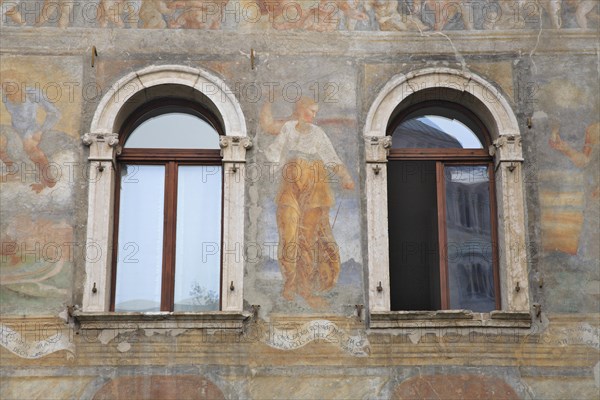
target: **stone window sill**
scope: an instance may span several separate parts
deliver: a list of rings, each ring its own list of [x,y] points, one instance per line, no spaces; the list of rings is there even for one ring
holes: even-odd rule
[[[412,328],[516,328],[527,329],[531,327],[531,315],[527,312],[495,311],[488,313],[477,313],[467,310],[441,310],[439,311],[379,311],[370,313],[370,328],[375,329]]]
[[[89,312],[75,311],[73,314],[74,319],[78,322],[79,328],[84,330],[133,328],[138,329],[226,329],[241,330],[245,321],[250,318],[251,313],[245,312],[218,311],[212,312]]]

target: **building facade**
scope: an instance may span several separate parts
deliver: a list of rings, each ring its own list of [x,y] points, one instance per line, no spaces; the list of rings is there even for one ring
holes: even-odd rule
[[[600,124],[599,70],[599,6],[597,0],[283,0],[119,1],[21,0],[2,2],[0,141],[1,148],[0,395],[3,399],[222,398],[280,399],[353,398],[386,399],[445,398],[596,399],[600,393],[599,320],[600,284],[599,162]]]

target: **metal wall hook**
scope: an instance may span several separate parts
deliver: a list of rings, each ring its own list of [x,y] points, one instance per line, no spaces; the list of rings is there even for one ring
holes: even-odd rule
[[[92,46],[92,52],[91,65],[92,69],[95,65],[95,60],[98,55],[97,51],[96,46]]]
[[[541,323],[542,322],[541,313],[542,313],[541,304],[533,304],[533,307],[535,311],[535,315],[537,319],[538,317]]]
[[[259,305],[251,305],[252,309],[252,317],[255,321],[259,318],[258,317],[259,310],[261,306]]]
[[[515,289],[516,292],[520,292],[521,288],[519,282],[517,282]]]
[[[231,290],[229,291],[234,291],[235,289],[234,283],[235,282],[231,281],[229,289]]]
[[[382,283],[383,282],[379,281],[378,286],[376,288],[378,292],[382,292],[383,290]]]
[[[97,293],[97,291],[96,282],[93,283],[92,293]]]
[[[358,305],[355,305],[356,313],[356,315],[359,321],[362,321],[362,312],[364,308],[364,305],[360,304],[356,304]]]

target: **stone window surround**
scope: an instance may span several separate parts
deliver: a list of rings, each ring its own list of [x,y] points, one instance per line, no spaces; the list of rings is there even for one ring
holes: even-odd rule
[[[455,326],[476,327],[516,327],[527,328],[530,324],[530,306],[526,248],[526,227],[523,183],[521,138],[517,120],[509,102],[497,88],[476,74],[447,68],[428,68],[404,74],[395,75],[383,88],[369,109],[364,130],[366,171],[366,202],[368,249],[368,294],[371,328],[434,327]],[[475,107],[469,107],[488,127],[493,143],[489,150],[494,159],[497,203],[499,264],[502,310],[489,313],[474,313],[464,310],[445,310],[429,312],[411,311],[390,311],[390,300],[387,183],[387,160],[388,150],[391,146],[391,137],[387,136],[387,127],[398,105],[411,95],[422,93],[427,89],[436,89],[433,95],[436,100],[450,100],[447,96],[451,93],[467,92],[479,101]]]
[[[88,159],[91,173],[88,191],[87,242],[103,250],[95,259],[87,258],[85,268],[86,275],[84,287],[82,307],[76,314],[81,323],[147,320],[165,321],[170,320],[177,325],[182,321],[196,321],[193,326],[203,326],[203,321],[210,323],[231,321],[230,327],[241,327],[240,323],[250,315],[243,312],[243,258],[238,255],[228,256],[227,249],[244,249],[244,205],[245,179],[238,178],[244,175],[246,152],[253,144],[247,136],[246,123],[239,103],[233,93],[221,79],[209,72],[190,67],[174,65],[149,66],[128,74],[116,82],[99,103],[91,124],[90,132],[83,135],[83,143],[90,148]],[[156,86],[166,84],[183,85],[197,90],[209,99],[216,107],[223,121],[225,133],[220,139],[224,173],[223,196],[223,249],[221,296],[221,311],[210,313],[179,313],[175,312],[145,313],[109,313],[112,263],[111,251],[113,236],[114,189],[115,175],[115,158],[119,150],[118,129],[118,115],[126,101],[138,92]]]

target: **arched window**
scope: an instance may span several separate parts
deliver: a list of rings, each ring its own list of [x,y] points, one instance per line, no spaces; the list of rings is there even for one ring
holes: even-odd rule
[[[78,316],[80,322],[131,320],[135,318],[148,326],[157,326],[142,312],[121,314],[110,310],[162,310],[160,322],[167,318],[173,326],[211,326],[217,320],[229,328],[238,329],[247,316],[243,311],[244,224],[246,151],[253,145],[247,134],[245,119],[239,103],[227,84],[209,71],[178,65],[154,65],[130,73],[118,80],[100,101],[88,131],[81,139],[89,149],[88,213],[86,247],[99,250],[86,259],[82,304]],[[146,232],[126,231],[139,224],[150,227]],[[206,311],[201,313],[171,313],[170,310]]]
[[[427,310],[466,309],[478,312],[488,312],[500,308],[496,229],[495,194],[493,160],[487,149],[491,143],[484,125],[467,109],[455,103],[435,101],[418,103],[404,110],[391,121],[387,131],[392,138],[387,165],[390,296],[391,310]],[[493,284],[483,290],[480,281],[489,279]]]
[[[122,152],[117,157],[117,171],[115,205],[115,224],[113,260],[111,311],[134,311],[215,311],[220,309],[222,210],[222,193],[223,177],[219,141],[220,127],[216,118],[198,104],[167,99],[157,99],[143,106],[133,113],[125,123],[119,136],[122,143]]]
[[[508,99],[492,84],[472,72],[435,67],[394,76],[380,91],[367,114],[364,128],[366,209],[368,241],[368,293],[371,328],[456,326],[461,327],[527,327],[531,326],[526,244],[526,224],[522,172],[523,160],[519,124]]]

